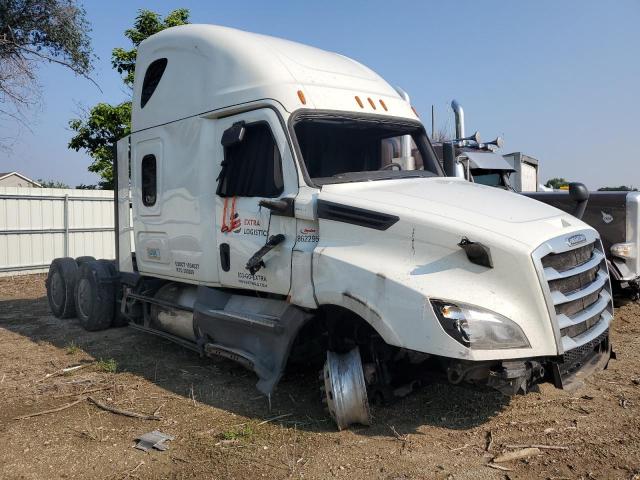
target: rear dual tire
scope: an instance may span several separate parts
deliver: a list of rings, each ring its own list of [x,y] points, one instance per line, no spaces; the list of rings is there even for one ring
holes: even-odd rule
[[[83,327],[89,331],[96,331],[103,330],[112,326],[122,326],[127,324],[126,319],[116,312],[117,270],[113,261],[105,260],[96,260],[92,257],[87,256],[76,259],[70,258],[57,258],[52,261],[46,282],[48,300],[52,313],[59,318],[71,318],[77,316]]]
[[[78,269],[78,265],[73,258],[65,257],[52,260],[46,281],[47,296],[51,311],[58,318],[71,318],[76,315],[75,300],[75,288]]]
[[[75,303],[77,316],[83,328],[89,331],[97,331],[109,328],[114,321],[115,309],[115,285],[113,272],[108,261],[89,261],[82,262],[78,270],[75,293]]]

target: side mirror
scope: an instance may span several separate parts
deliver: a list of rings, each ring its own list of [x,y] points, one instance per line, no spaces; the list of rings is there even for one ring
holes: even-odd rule
[[[245,126],[244,122],[240,122],[234,124],[230,127],[224,131],[221,139],[221,143],[223,147],[229,147],[238,144],[242,142],[245,134]]]
[[[589,197],[589,192],[585,185],[581,183],[574,182],[569,184],[569,195],[570,199],[576,202],[576,206],[573,215],[579,219],[583,217],[587,204]]]

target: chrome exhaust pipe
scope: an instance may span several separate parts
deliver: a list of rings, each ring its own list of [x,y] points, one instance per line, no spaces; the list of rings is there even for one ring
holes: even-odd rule
[[[464,115],[464,111],[461,105],[454,99],[451,103],[451,107],[453,110],[455,117],[455,129],[456,131],[455,138],[459,139],[463,139],[465,136]]]
[[[411,170],[415,169],[415,165],[414,160],[412,156],[411,146],[411,140],[412,140],[410,135],[403,135],[401,141],[401,157],[404,164],[404,169]],[[411,104],[409,94],[401,88],[396,86],[395,89],[402,99],[406,101],[409,105]]]

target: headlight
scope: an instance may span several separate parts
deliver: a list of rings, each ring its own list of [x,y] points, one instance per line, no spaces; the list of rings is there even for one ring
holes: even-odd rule
[[[613,255],[620,258],[635,258],[636,254],[635,249],[635,245],[632,243],[618,243],[611,246],[610,250]]]
[[[530,344],[526,336],[520,327],[510,319],[491,311],[475,306],[462,303],[456,303],[440,300],[431,300],[431,303],[441,325],[450,336],[466,347],[479,350],[507,349],[512,348],[529,348]]]

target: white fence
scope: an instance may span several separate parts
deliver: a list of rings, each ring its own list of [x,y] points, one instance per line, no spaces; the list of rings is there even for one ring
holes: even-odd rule
[[[99,258],[115,258],[114,219],[114,202],[113,191],[36,188],[0,187],[0,277],[25,273],[34,273],[46,271],[52,259],[65,256],[74,257],[89,255]]]

